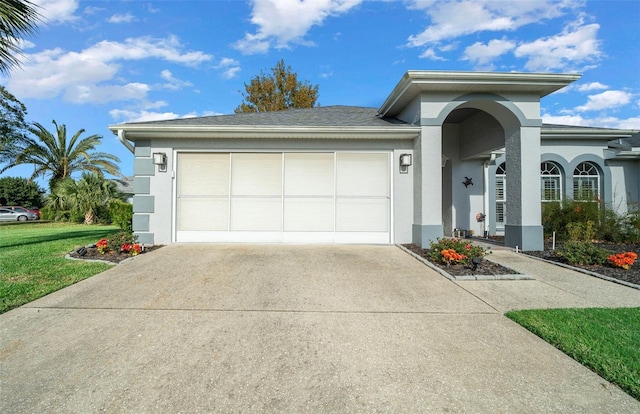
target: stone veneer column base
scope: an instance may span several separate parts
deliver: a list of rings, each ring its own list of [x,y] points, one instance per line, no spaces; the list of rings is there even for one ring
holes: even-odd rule
[[[505,227],[505,246],[514,248],[517,246],[519,250],[528,251],[537,251],[544,250],[544,245],[543,226],[532,226],[510,225],[506,224]]]
[[[423,248],[428,248],[431,241],[436,241],[437,238],[442,238],[444,233],[443,232],[443,225],[423,225],[413,224],[412,231],[412,237],[413,243]]]

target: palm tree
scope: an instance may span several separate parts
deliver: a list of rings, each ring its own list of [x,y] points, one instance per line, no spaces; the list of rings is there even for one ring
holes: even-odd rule
[[[101,176],[106,172],[113,175],[120,176],[119,168],[116,163],[120,162],[119,158],[114,155],[102,152],[94,152],[95,147],[101,143],[102,136],[96,134],[83,138],[79,138],[85,131],[84,129],[78,130],[68,141],[67,136],[66,125],[58,125],[54,119],[53,123],[56,128],[56,135],[48,131],[45,127],[38,123],[34,123],[29,130],[37,139],[30,139],[22,151],[3,168],[0,172],[1,173],[12,167],[23,164],[34,164],[34,171],[31,180],[40,175],[44,176],[50,174],[51,176],[49,183],[50,190],[54,189],[56,183],[60,180],[71,176],[73,172],[89,171]]]
[[[115,183],[91,172],[83,172],[80,180],[76,181],[70,178],[59,181],[48,200],[48,206],[57,211],[60,209],[65,210],[75,210],[84,213],[84,224],[94,224],[97,213],[100,207],[106,206],[109,200],[122,198],[122,194],[118,191]]]
[[[18,56],[22,54],[21,45],[21,41],[25,36],[33,34],[37,29],[36,24],[41,20],[41,16],[36,9],[37,6],[28,0],[2,0],[0,3],[0,73],[8,74],[11,68],[19,66],[20,62]]]

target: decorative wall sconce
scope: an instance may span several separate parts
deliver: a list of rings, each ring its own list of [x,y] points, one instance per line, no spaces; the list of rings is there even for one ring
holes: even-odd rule
[[[408,173],[408,167],[412,165],[412,155],[410,154],[402,154],[401,153],[399,162],[400,168],[400,173],[404,174]]]
[[[166,153],[153,153],[153,164],[158,166],[158,171],[163,172],[165,172],[167,167],[167,158]]]

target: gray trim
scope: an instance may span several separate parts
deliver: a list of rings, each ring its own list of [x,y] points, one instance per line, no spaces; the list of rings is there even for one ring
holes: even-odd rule
[[[531,226],[513,225],[505,224],[505,246],[515,248],[517,246],[519,250],[526,251],[540,251],[544,249],[543,226]]]
[[[148,232],[150,229],[149,223],[150,223],[150,214],[134,214],[132,222],[133,232]]]
[[[413,243],[414,243],[423,248],[428,248],[431,241],[436,241],[437,238],[442,238],[444,234],[442,225],[425,225],[413,224],[412,229]]]
[[[490,93],[473,93],[459,96],[455,98],[444,107],[437,118],[421,118],[421,125],[426,126],[435,126],[442,125],[446,119],[448,115],[462,105],[476,101],[482,101],[493,102],[505,108],[513,115],[517,118],[521,127],[542,127],[542,119],[529,119],[525,116],[517,105],[513,102],[499,95]],[[497,119],[501,124],[500,119],[490,112],[483,108],[482,110]]]
[[[154,233],[134,233],[136,234],[138,243],[139,243],[143,245],[154,245]]]
[[[133,193],[136,194],[150,194],[150,184],[151,178],[149,177],[136,177],[134,178],[133,187]]]
[[[151,155],[151,141],[149,140],[140,140],[135,142],[135,153],[134,153],[136,157],[150,157]]]
[[[155,166],[153,162],[152,158],[140,158],[136,157],[134,160],[134,174],[137,178],[137,176],[155,176]]]
[[[154,205],[155,197],[150,195],[133,195],[133,213],[154,213]]]

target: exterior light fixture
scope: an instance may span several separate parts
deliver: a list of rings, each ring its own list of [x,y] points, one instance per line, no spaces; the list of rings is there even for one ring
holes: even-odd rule
[[[399,161],[400,169],[400,173],[404,174],[408,173],[408,167],[412,165],[412,155],[410,154],[401,154],[400,157]]]
[[[158,171],[162,172],[166,171],[167,163],[167,158],[166,153],[153,153],[153,164],[158,166]]]

